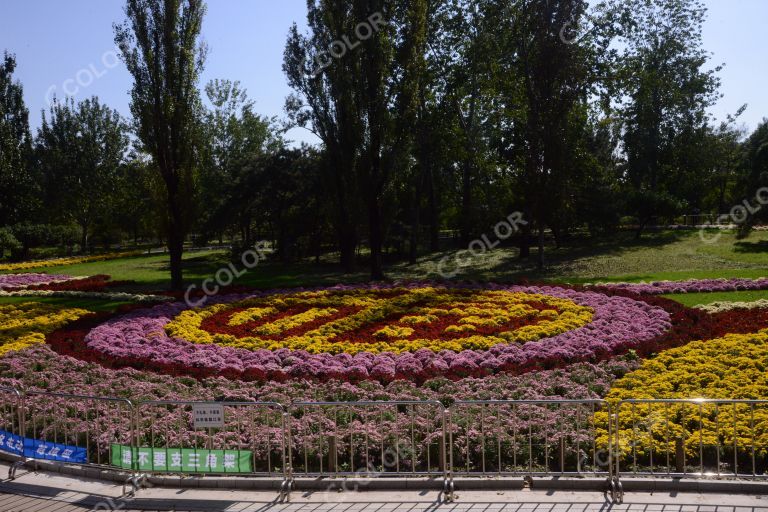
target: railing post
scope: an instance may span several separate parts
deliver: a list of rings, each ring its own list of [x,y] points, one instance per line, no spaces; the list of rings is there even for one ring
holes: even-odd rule
[[[26,410],[25,393],[13,387],[11,389],[15,395],[16,419],[18,431],[14,432],[13,423],[13,419],[10,421],[12,422],[10,431],[22,437],[26,436],[25,422]],[[20,460],[14,462],[9,469],[8,477],[11,481],[15,479],[17,469],[25,464],[27,459],[23,453],[20,456]],[[11,418],[13,418],[14,414],[11,414]]]
[[[685,473],[685,457],[683,439],[681,436],[675,436],[675,467],[677,473]]]
[[[454,494],[453,467],[453,424],[452,405],[448,408],[443,408],[442,417],[442,424],[443,428],[442,439],[442,451],[441,458],[443,466],[444,476],[444,500],[447,502],[453,502],[455,498]],[[446,428],[448,428],[448,432],[446,434]]]
[[[328,441],[328,447],[329,451],[328,454],[328,470],[329,474],[335,474],[337,470],[336,464],[337,456],[337,451],[336,436],[329,436]]]
[[[138,457],[133,457],[135,452],[137,455],[140,444],[139,437],[140,437],[139,430],[140,418],[139,420],[140,408],[140,402],[133,404],[132,402],[128,401],[130,408],[129,417],[130,415],[130,443],[132,466],[133,466],[132,471],[134,477],[138,476],[139,467],[138,462]]]
[[[22,437],[26,436],[26,395],[23,391],[13,388],[17,396],[17,416],[19,428],[20,429],[18,433]]]
[[[286,407],[281,405],[280,407],[282,412],[281,416],[282,428],[282,451],[284,479],[281,485],[280,496],[280,501],[290,501],[290,493],[294,485],[293,471],[291,466],[292,462],[291,418],[290,415],[290,405]]]
[[[621,455],[620,446],[620,412],[622,401],[617,401],[615,405],[615,409],[612,413],[610,402],[607,406],[608,410],[609,464],[609,482],[613,501],[620,504],[623,503],[623,488],[620,476],[620,459]]]

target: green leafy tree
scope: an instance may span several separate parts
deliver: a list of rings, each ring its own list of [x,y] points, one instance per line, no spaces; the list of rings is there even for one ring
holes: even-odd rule
[[[499,17],[505,14],[496,6],[485,0],[460,0],[453,2],[435,2],[432,26],[436,25],[430,33],[428,59],[430,74],[435,77],[433,92],[442,104],[443,114],[452,127],[451,142],[454,148],[455,178],[452,183],[458,195],[457,214],[457,223],[461,233],[461,245],[466,246],[473,237],[477,236],[481,218],[481,209],[488,198],[483,196],[482,184],[495,180],[491,178],[496,158],[490,143],[493,103],[497,84],[493,80],[493,71],[497,56],[494,52],[498,33],[495,23],[504,24]]]
[[[248,202],[260,215],[274,241],[278,259],[283,262],[291,262],[315,247],[325,224],[325,212],[322,205],[322,189],[320,167],[320,161],[316,152],[308,148],[304,147],[300,149],[283,149],[263,155],[253,162],[254,172],[242,175],[249,178],[250,184],[246,182],[240,188],[242,195],[248,196],[248,190],[258,190],[257,200]]]
[[[632,16],[623,37],[625,47],[621,72],[623,102],[621,111],[624,127],[623,147],[627,161],[626,179],[629,186],[630,207],[638,221],[637,237],[654,217],[670,217],[683,207],[682,197],[675,193],[675,183],[680,178],[686,158],[680,156],[681,151],[696,151],[696,145],[692,143],[706,128],[708,121],[707,108],[716,101],[719,82],[715,73],[720,69],[704,70],[710,58],[702,46],[702,27],[706,13],[705,5],[699,0],[634,0],[626,5]]]
[[[253,242],[252,227],[255,213],[249,206],[263,193],[259,190],[247,189],[252,198],[245,203],[233,200],[234,196],[243,197],[242,185],[251,181],[245,174],[253,171],[252,162],[264,155],[276,152],[285,144],[274,119],[269,119],[256,114],[245,90],[241,88],[239,82],[218,79],[207,83],[205,90],[212,107],[205,115],[206,155],[200,174],[202,227],[207,236],[222,233],[234,225],[240,232],[244,246],[250,246]]]
[[[131,154],[128,158],[119,168],[117,174],[115,196],[113,200],[113,210],[109,220],[115,227],[128,235],[132,238],[134,245],[138,245],[140,238],[152,237],[161,231],[161,227],[158,223],[157,219],[163,218],[164,208],[164,201],[161,193],[163,185],[152,161],[137,154]]]
[[[37,202],[35,181],[32,176],[28,164],[31,146],[28,118],[29,114],[23,99],[23,88],[20,82],[13,79],[16,63],[15,56],[5,52],[0,63],[0,227],[24,220],[36,209]]]
[[[362,206],[358,192],[356,171],[363,147],[363,124],[361,107],[355,95],[356,82],[361,74],[359,52],[337,59],[327,68],[319,70],[317,63],[323,61],[331,43],[348,34],[354,34],[355,25],[360,22],[348,2],[337,1],[329,3],[307,0],[309,31],[307,35],[300,34],[295,24],[291,27],[284,53],[283,69],[293,93],[286,101],[286,108],[291,124],[306,128],[319,137],[327,155],[325,169],[332,193],[329,197],[334,206],[333,222],[337,235],[341,266],[347,273],[355,269],[355,255],[359,234],[359,218]]]
[[[81,228],[80,248],[82,252],[87,252],[89,233],[97,220],[106,218],[111,214],[113,201],[117,188],[117,173],[128,148],[128,140],[124,124],[118,112],[100,103],[98,98],[94,97],[75,104],[73,99],[63,102],[54,102],[48,117],[44,115],[36,140],[36,157],[44,176],[46,202],[51,214],[50,222],[60,219],[71,219]]]
[[[4,227],[0,227],[0,258],[4,258],[6,249],[11,251],[19,249],[21,245],[14,235],[11,229]]]
[[[768,186],[768,119],[764,119],[751,135],[742,143],[741,154],[739,165],[740,182],[735,189],[732,204],[741,204],[745,197],[753,206],[747,220],[740,224],[738,236],[742,238],[748,236],[755,224],[759,222],[765,222],[768,217],[768,210],[764,205],[758,208],[755,204],[755,197],[759,192],[761,200],[765,200],[768,195],[764,191],[758,192],[763,188]]]
[[[200,123],[203,110],[197,85],[205,61],[206,49],[199,39],[206,7],[203,0],[128,0],[125,9],[127,20],[124,24],[115,26],[115,42],[123,51],[122,57],[133,79],[130,105],[142,149],[153,157],[155,165],[165,184],[167,194],[167,231],[172,287],[179,290],[183,286],[182,259],[184,242],[190,228],[195,203],[197,160],[201,143]]]
[[[413,140],[412,128],[416,118],[419,84],[423,74],[427,11],[427,1],[398,2],[391,0],[357,0],[353,2],[308,2],[310,36],[300,36],[294,25],[286,47],[284,66],[290,85],[298,94],[289,99],[288,107],[294,120],[300,124],[310,123],[332,153],[331,165],[338,166],[338,180],[343,197],[338,197],[341,210],[340,223],[346,232],[340,238],[343,260],[349,260],[354,250],[354,233],[350,195],[361,197],[367,218],[371,279],[383,279],[383,249],[388,224],[394,213],[390,209],[393,186],[410,164]],[[318,61],[326,50],[360,33],[359,24],[368,21],[368,29],[355,47],[334,59],[319,73],[313,72],[311,61]],[[351,262],[342,261],[348,268]]]
[[[517,170],[527,222],[535,225],[538,242],[537,264],[541,268],[544,264],[544,231],[547,224],[557,236],[568,214],[569,190],[574,181],[574,165],[586,134],[583,127],[587,120],[587,102],[596,80],[597,57],[607,45],[605,38],[597,34],[574,41],[562,37],[564,27],[581,25],[587,11],[587,2],[579,0],[556,0],[545,2],[533,0],[519,0],[510,5],[505,2],[493,4],[501,24],[496,27],[499,34],[495,56],[498,60],[497,76],[498,104],[501,111],[499,125],[498,148],[510,167]],[[524,240],[520,255],[527,255],[527,240]]]

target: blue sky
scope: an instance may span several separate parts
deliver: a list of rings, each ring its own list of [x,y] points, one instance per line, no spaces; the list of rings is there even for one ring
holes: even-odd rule
[[[76,100],[95,95],[127,116],[130,78],[123,65],[115,62],[112,23],[123,20],[123,0],[0,0],[0,53],[4,48],[17,55],[17,77],[22,81],[33,127],[39,126],[40,113],[52,93],[74,92]],[[283,50],[288,29],[294,21],[305,27],[306,0],[209,0],[203,32],[210,51],[202,83],[214,78],[240,80],[261,114],[281,116],[285,96],[290,92],[281,69]],[[768,80],[768,46],[765,42],[768,0],[705,0],[709,8],[709,18],[704,28],[704,47],[714,54],[712,64],[726,63],[721,73],[723,98],[711,111],[719,120],[736,111],[741,104],[748,103],[749,107],[740,120],[751,131],[768,113],[768,95],[765,91]],[[295,129],[288,136],[295,141],[315,142],[314,137],[305,130]]]

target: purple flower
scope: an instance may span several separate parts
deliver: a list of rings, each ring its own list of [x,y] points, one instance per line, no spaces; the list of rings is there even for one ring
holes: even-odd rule
[[[246,349],[193,343],[186,340],[168,337],[164,329],[171,320],[188,307],[182,303],[161,304],[150,309],[138,310],[94,328],[84,339],[88,347],[108,358],[134,365],[168,371],[168,363],[199,371],[201,376],[238,374],[242,378],[255,379],[312,378],[321,380],[333,378],[356,380],[368,378],[384,382],[400,379],[419,381],[438,375],[454,378],[506,371],[520,372],[567,362],[600,360],[630,348],[636,348],[666,332],[671,326],[670,315],[661,308],[626,297],[611,297],[592,291],[579,291],[558,287],[510,286],[493,285],[494,289],[549,295],[566,299],[593,309],[593,320],[580,328],[554,336],[523,344],[497,344],[488,351],[477,352],[470,350],[459,352],[444,350],[437,353],[424,349],[414,353],[346,354],[311,354],[302,350],[251,351]],[[218,302],[233,303],[255,295],[233,295],[220,298]],[[346,290],[356,287],[339,285],[333,289]],[[645,285],[652,289],[664,288],[654,285]],[[265,291],[257,296],[270,295]]]
[[[0,274],[0,290],[23,288],[34,285],[48,284],[54,282],[61,282],[76,279],[71,276],[63,275],[46,274],[36,273],[25,273],[23,274]]]

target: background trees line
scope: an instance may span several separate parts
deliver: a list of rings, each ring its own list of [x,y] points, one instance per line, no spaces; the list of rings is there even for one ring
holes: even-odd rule
[[[570,234],[586,228],[591,234],[613,229],[622,221],[634,226],[638,238],[649,224],[666,221],[679,214],[722,210],[754,184],[767,169],[745,153],[734,121],[743,110],[718,126],[706,113],[718,98],[718,66],[712,67],[700,36],[706,8],[697,0],[633,0],[592,4],[578,0],[412,0],[363,0],[354,2],[308,2],[309,32],[302,35],[294,25],[286,45],[284,68],[294,92],[286,104],[291,122],[309,128],[322,140],[328,165],[332,216],[344,267],[351,269],[355,247],[367,238],[372,278],[381,277],[381,237],[391,240],[404,232],[408,256],[413,262],[421,249],[437,250],[440,229],[458,228],[464,245],[511,211],[524,211],[530,231],[518,238],[521,257],[529,257],[529,246],[537,247],[538,266],[543,265],[545,231],[559,244]],[[381,12],[388,25],[315,76],[307,66],[373,12]],[[430,236],[420,237],[422,225],[427,224]]]
[[[0,222],[0,247],[54,242],[87,251],[90,239],[102,243],[158,238],[169,243],[174,285],[181,284],[181,250],[192,233],[196,242],[235,240],[236,250],[270,238],[284,262],[336,252],[345,271],[367,262],[374,280],[384,276],[385,257],[415,259],[441,248],[441,232],[455,230],[464,245],[513,211],[522,211],[529,223],[515,242],[523,259],[535,248],[538,265],[543,265],[545,241],[560,244],[574,233],[596,235],[630,224],[639,236],[651,224],[667,222],[680,213],[721,213],[765,183],[768,171],[766,123],[748,137],[735,126],[739,113],[719,125],[706,112],[719,97],[717,72],[700,40],[705,8],[699,0],[629,0],[589,4],[583,0],[307,0],[308,33],[290,28],[282,66],[291,89],[284,120],[261,117],[238,82],[219,79],[199,88],[207,49],[200,42],[206,8],[202,0],[127,0],[125,24],[115,26],[116,39],[133,79],[130,122],[94,98],[79,103],[61,99],[50,109],[34,137],[30,132],[20,84],[12,78],[15,60],[7,53],[0,74]],[[317,73],[315,64],[335,41],[353,38],[359,24],[375,14],[387,22]],[[292,125],[308,128],[322,141],[317,147],[290,148],[283,134]]]

